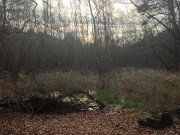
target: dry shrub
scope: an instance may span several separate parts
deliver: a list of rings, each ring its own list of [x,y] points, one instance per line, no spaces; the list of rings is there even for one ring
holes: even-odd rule
[[[10,96],[12,96],[12,92],[16,91],[15,90],[13,83],[9,78],[9,75],[8,77],[6,76],[2,76],[4,77],[0,77],[0,99],[3,98]]]
[[[180,88],[169,86],[165,85],[167,84],[155,83],[146,83],[146,87],[145,87],[144,91],[141,96],[147,109],[165,109],[172,108],[176,107],[176,106],[179,101],[180,97],[180,92],[177,90]]]
[[[179,102],[180,96],[180,74],[178,73],[173,73],[161,70],[144,69],[130,68],[121,68],[123,69],[119,69],[118,73],[115,74],[116,79],[119,80],[117,84],[121,85],[119,90],[122,91],[124,98],[133,97],[141,98],[142,100],[142,105],[143,109],[153,110],[154,109],[162,109],[173,108],[173,107],[177,108],[177,104],[180,104]]]
[[[126,102],[124,101],[131,98],[137,99],[141,98],[141,104],[143,108],[148,109],[166,108],[171,106],[175,106],[175,104],[179,104],[180,94],[180,73],[173,73],[161,70],[145,69],[140,69],[129,67],[131,68],[122,68],[118,70],[104,74],[103,79],[105,85],[105,89],[112,90],[117,90],[120,95],[122,102]],[[62,73],[64,72],[55,71],[57,72],[50,72],[39,74],[37,77],[38,82],[43,85],[43,89],[35,87],[31,89],[43,92],[47,94],[53,91],[58,91],[61,93],[70,91],[74,90],[95,91],[99,89],[99,86],[102,80],[95,74],[82,75],[82,74],[75,72],[68,72]]]
[[[92,91],[97,89],[98,78],[97,76],[92,74],[86,75],[81,75],[80,73],[74,72],[69,72],[65,73],[59,72],[47,72],[49,73],[44,73],[37,76],[37,80],[46,87],[46,91],[56,91],[65,92],[75,90],[83,90],[87,91],[92,90]]]

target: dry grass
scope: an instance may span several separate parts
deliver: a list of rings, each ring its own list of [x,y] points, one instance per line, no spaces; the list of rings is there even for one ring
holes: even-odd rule
[[[120,80],[117,82],[118,85],[118,82],[122,85],[122,88],[120,89],[126,98],[131,97],[136,97],[142,99],[141,108],[151,110],[164,109],[171,108],[175,107],[176,108],[179,103],[180,97],[180,74],[178,73],[173,73],[161,70],[143,69],[129,68],[125,68],[127,69],[120,69],[118,73],[116,75],[116,80]]]
[[[104,74],[104,77],[101,81],[98,76],[99,75],[93,74],[83,75],[79,73],[73,72],[64,73],[59,71],[53,72],[42,73],[37,76],[37,80],[41,85],[40,86],[33,83],[19,83],[19,88],[26,93],[40,93],[46,95],[53,91],[58,91],[62,93],[65,92],[75,90],[94,91],[99,90],[103,80],[105,87],[106,90],[114,91],[119,93],[119,99],[122,104],[133,106],[137,106],[142,109],[152,110],[172,108],[174,107],[177,108],[180,100],[180,73],[173,73],[161,70],[146,69],[128,68],[122,68],[110,73]],[[141,102],[137,105],[136,101]],[[3,85],[1,84],[1,90]],[[5,87],[2,89],[6,89]],[[111,96],[108,97],[111,98]],[[128,103],[125,102],[128,101]],[[117,98],[116,101],[117,103]]]
[[[13,81],[12,83],[11,77],[9,73],[0,73],[0,99],[1,99],[8,96],[8,95],[12,95],[15,89],[14,88]]]
[[[129,67],[131,68],[122,68],[116,71],[110,73],[104,74],[103,82],[104,82],[106,90],[115,91],[119,93],[121,102],[125,102],[131,98],[135,99],[131,102],[136,102],[136,99],[141,99],[141,103],[137,106],[144,109],[152,110],[161,109],[165,109],[178,106],[175,104],[179,104],[180,94],[180,73],[173,73],[166,71],[161,70],[145,69],[139,69]],[[97,75],[93,74],[84,75],[74,72],[63,73],[61,72],[49,72],[38,75],[37,79],[46,86],[46,91],[59,91],[80,90],[84,90],[86,91],[91,90],[95,91],[100,89],[99,87],[102,82]],[[137,103],[132,103],[135,104]]]
[[[97,88],[97,84],[98,80],[97,76],[96,76],[92,74],[86,75],[82,75],[78,73],[74,72],[63,73],[61,72],[48,72],[50,73],[46,73],[38,75],[37,78],[38,81],[48,87],[49,87],[49,90],[57,91],[61,91],[78,90],[96,90]]]

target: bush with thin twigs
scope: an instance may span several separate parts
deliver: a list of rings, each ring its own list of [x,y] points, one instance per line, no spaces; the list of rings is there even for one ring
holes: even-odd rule
[[[124,107],[131,108],[133,107],[138,108],[145,110],[155,110],[159,109],[162,110],[166,110],[172,108],[177,108],[179,103],[180,95],[180,73],[173,73],[161,70],[145,69],[139,69],[129,67],[131,68],[122,68],[118,70],[104,74],[104,81],[106,90],[99,90],[100,81],[98,75],[94,74],[83,75],[79,73],[75,72],[70,72],[64,73],[59,71],[53,72],[42,73],[37,76],[37,79],[40,84],[42,84],[42,87],[25,84],[22,88],[22,85],[20,85],[21,89],[26,88],[26,91],[46,93],[45,95],[47,95],[53,91],[57,91],[62,93],[74,90],[92,91],[96,91],[95,98],[101,100],[105,103],[110,104],[122,104]],[[109,91],[113,93],[115,92],[116,97],[113,94],[109,94]],[[108,88],[108,93],[107,91]]]

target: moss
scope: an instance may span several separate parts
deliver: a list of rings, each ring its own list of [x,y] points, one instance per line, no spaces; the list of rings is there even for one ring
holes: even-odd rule
[[[120,94],[118,92],[111,90],[97,90],[95,94],[93,94],[94,98],[99,100],[105,104],[120,104],[121,103],[120,100]]]
[[[133,98],[129,98],[124,102],[123,106],[126,108],[136,108],[140,106],[141,100],[140,98],[134,97]]]
[[[150,116],[146,116],[147,119],[159,122],[161,121],[161,118],[155,118],[149,115]]]

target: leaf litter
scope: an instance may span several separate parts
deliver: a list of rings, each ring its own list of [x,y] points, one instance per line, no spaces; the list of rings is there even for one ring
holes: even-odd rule
[[[141,113],[133,112],[129,112],[120,114],[114,113],[107,115],[109,108],[104,108],[106,109],[100,110],[81,112],[76,112],[66,115],[60,115],[56,113],[45,113],[37,115],[32,115],[27,113],[9,112],[8,110],[0,112],[0,135],[180,135],[180,126],[178,123],[174,123],[172,127],[161,130],[156,130],[138,125],[138,117]]]

